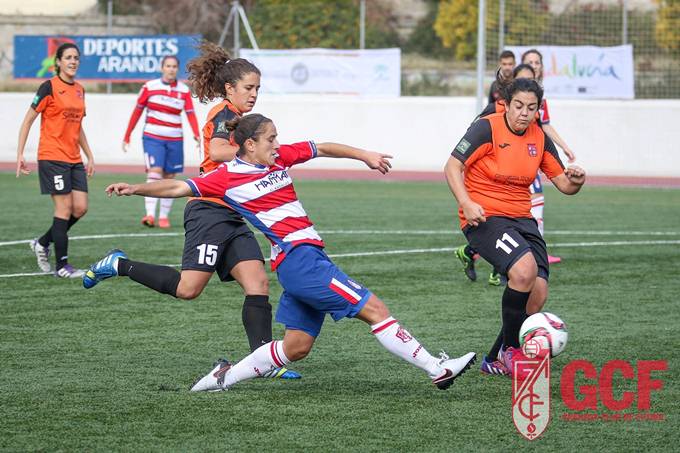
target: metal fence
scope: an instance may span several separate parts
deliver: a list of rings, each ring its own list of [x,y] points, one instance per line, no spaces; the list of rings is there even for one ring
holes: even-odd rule
[[[497,67],[499,53],[505,46],[518,45],[561,45],[568,46],[585,45],[600,46],[633,45],[636,98],[680,98],[680,31],[665,22],[663,7],[671,7],[672,2],[622,0],[614,1],[575,0],[553,1],[511,0],[486,0],[486,12],[485,43],[487,76],[492,69]]]

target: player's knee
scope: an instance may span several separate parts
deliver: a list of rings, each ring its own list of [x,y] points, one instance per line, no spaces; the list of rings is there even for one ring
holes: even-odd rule
[[[303,343],[297,343],[290,348],[290,350],[286,351],[287,358],[291,361],[298,361],[304,359],[308,355],[311,350],[313,342],[309,344]]]
[[[185,300],[192,300],[197,298],[202,292],[203,288],[202,286],[184,282],[180,280],[176,293],[176,297]]]
[[[76,218],[80,218],[84,216],[88,211],[88,207],[86,206],[74,206],[72,210],[71,215]]]
[[[531,290],[533,287],[537,277],[537,267],[533,258],[530,260],[523,260],[512,266],[508,273],[509,280],[513,283],[513,287],[523,290]]]

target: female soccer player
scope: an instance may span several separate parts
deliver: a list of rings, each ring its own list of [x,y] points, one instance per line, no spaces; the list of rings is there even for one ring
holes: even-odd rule
[[[83,279],[84,287],[90,289],[103,279],[115,276],[125,276],[156,291],[186,300],[194,299],[200,295],[215,271],[222,281],[237,280],[245,295],[242,312],[242,319],[252,351],[272,340],[271,306],[268,295],[269,283],[263,264],[264,259],[258,243],[241,215],[217,197],[196,197],[187,202],[184,214],[185,239],[181,273],[170,267],[129,260],[123,251],[115,250],[90,267]],[[232,59],[223,48],[205,41],[200,47],[201,55],[190,61],[187,67],[194,91],[201,102],[207,102],[219,97],[224,100],[210,110],[203,132],[204,159],[201,165],[201,173],[210,172],[221,163],[233,160],[239,148],[230,141],[226,123],[252,110],[256,102],[260,85],[260,70],[246,59]],[[299,378],[299,374],[284,368],[272,374],[272,377]],[[119,263],[117,268],[110,266],[115,258]]]
[[[161,77],[147,82],[143,85],[128,124],[122,147],[123,151],[128,152],[130,137],[145,107],[147,111],[143,135],[143,143],[147,177],[147,182],[172,178],[178,173],[182,173],[184,161],[181,113],[185,111],[197,145],[200,145],[200,138],[189,87],[176,79],[180,60],[175,56],[164,56],[161,62]],[[168,218],[174,199],[161,199],[158,220],[159,228],[170,228],[170,223]],[[155,225],[156,198],[146,197],[145,202],[146,213],[141,222],[150,228]]]
[[[541,126],[546,135],[556,144],[562,149],[567,156],[569,163],[573,163],[576,157],[564,140],[560,136],[550,123],[550,118],[546,99],[543,100],[539,108],[539,118]],[[543,236],[544,230],[544,221],[543,217],[544,203],[543,189],[540,175],[537,175],[530,189],[532,194],[532,214],[537,221],[539,230]],[[537,49],[530,49],[522,54],[521,60],[523,64],[529,64],[534,70],[535,74],[535,78],[542,87],[543,75],[543,60],[542,55]],[[549,263],[553,264],[561,262],[561,258],[554,256],[548,255]]]
[[[81,278],[84,272],[68,264],[68,230],[88,211],[87,178],[94,174],[94,159],[82,126],[82,120],[85,115],[85,89],[74,80],[80,61],[80,51],[74,43],[64,43],[57,48],[54,66],[57,75],[41,84],[20,128],[18,142],[16,176],[30,174],[24,159],[24,149],[30,129],[37,116],[41,115],[40,137],[38,148],[38,166],[41,194],[50,194],[54,204],[52,226],[40,237],[31,241],[30,246],[36,256],[39,268],[45,272],[51,272],[49,245],[54,242],[56,267],[55,276],[63,278]],[[80,149],[84,152],[87,159],[86,168],[83,164]]]
[[[527,314],[528,306],[540,308],[545,302],[548,292],[549,267],[545,242],[531,213],[531,201],[529,189],[539,169],[547,175],[561,192],[570,195],[577,193],[585,181],[585,172],[579,166],[571,166],[565,170],[554,145],[534,120],[542,100],[543,90],[536,81],[520,78],[513,81],[504,92],[506,112],[490,115],[475,122],[453,150],[445,168],[445,174],[450,188],[458,202],[461,227],[471,246],[483,257],[509,278],[502,298],[503,342],[504,347],[503,362],[509,374],[513,372],[513,364],[521,355],[519,348],[519,329]],[[487,360],[493,360],[494,354],[490,353]]]
[[[260,347],[235,365],[225,361],[217,363],[213,370],[192,386],[191,391],[210,391],[226,389],[241,381],[259,376],[263,373],[301,359],[309,354],[327,313],[336,321],[345,317],[355,317],[369,324],[378,341],[392,353],[425,371],[437,387],[444,390],[475,361],[475,354],[471,352],[457,359],[437,358],[430,355],[411,334],[392,317],[384,303],[368,290],[350,278],[328,258],[323,249],[324,244],[298,199],[289,172],[290,167],[316,157],[348,158],[363,161],[370,168],[387,173],[391,166],[388,155],[363,150],[340,144],[307,142],[280,146],[277,140],[277,131],[272,121],[261,115],[249,115],[226,124],[228,129],[233,129],[233,138],[239,149],[236,159],[199,178],[193,178],[184,182],[171,180],[137,185],[123,183],[113,184],[106,189],[108,194],[177,197],[191,196],[222,196],[226,202],[265,234],[272,244],[271,263],[284,290],[275,318],[286,326],[284,341],[273,341]]]
[[[472,281],[476,281],[476,277],[475,261],[479,256],[476,251],[468,243],[457,248],[455,253],[457,258],[461,261],[465,275]],[[514,69],[509,77],[502,73],[501,69],[497,70],[496,81],[497,91],[501,92],[514,80],[518,78],[523,78],[534,79],[535,75],[533,68],[525,64],[521,64],[514,68]],[[494,113],[505,112],[505,102],[501,97],[488,104],[482,112],[476,117],[474,121]],[[495,268],[489,275],[488,284],[496,286],[507,283],[506,278]],[[482,367],[485,367],[483,362]]]

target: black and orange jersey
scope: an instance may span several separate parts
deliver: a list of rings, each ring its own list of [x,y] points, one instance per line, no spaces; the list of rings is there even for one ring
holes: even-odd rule
[[[472,124],[464,136],[450,154],[465,165],[464,173],[465,187],[471,199],[483,207],[486,216],[503,216],[517,218],[531,218],[531,202],[529,189],[539,169],[551,179],[563,173],[564,168],[554,144],[543,132],[537,123],[532,121],[523,134],[516,134],[508,127],[504,113],[497,113],[485,117]],[[461,209],[458,209],[462,228],[468,224]]]
[[[85,115],[85,89],[77,82],[67,83],[56,76],[41,84],[31,104],[32,109],[41,114],[41,124],[38,151],[38,160],[53,160],[74,163],[82,162],[79,141],[82,120]]]
[[[200,167],[200,174],[205,174],[217,168],[222,163],[211,160],[210,155],[210,141],[214,138],[220,138],[231,141],[230,133],[227,129],[227,123],[241,115],[236,107],[227,100],[224,100],[209,111],[206,123],[202,129],[204,157]],[[220,198],[214,198],[202,197],[200,200],[209,201],[226,206],[229,206]]]

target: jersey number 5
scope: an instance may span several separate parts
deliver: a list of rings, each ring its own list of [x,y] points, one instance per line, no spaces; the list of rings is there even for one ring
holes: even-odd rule
[[[211,266],[215,265],[217,258],[217,252],[219,246],[215,245],[202,244],[196,247],[199,251],[198,264],[206,264]]]
[[[501,249],[508,254],[512,254],[513,248],[517,248],[519,245],[508,233],[504,233],[502,237],[496,241],[496,249]]]
[[[64,186],[63,175],[55,175],[54,178],[54,186],[55,190],[60,191],[64,189]]]

